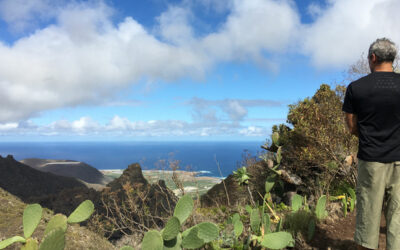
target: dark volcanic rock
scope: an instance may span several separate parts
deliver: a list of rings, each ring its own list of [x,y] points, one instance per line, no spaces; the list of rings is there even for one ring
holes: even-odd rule
[[[156,226],[162,227],[168,218],[172,215],[177,199],[173,192],[167,188],[163,179],[154,184],[149,184],[147,180],[143,176],[140,164],[136,163],[128,166],[121,176],[108,184],[101,194],[101,199],[103,203],[103,209],[99,212],[101,224],[106,226],[111,224],[120,229],[114,230],[111,234],[105,230],[102,231],[106,236],[114,239],[118,239],[125,233],[130,234],[136,230],[142,231],[146,228]],[[112,215],[111,217],[104,215]]]
[[[148,185],[148,181],[144,178],[140,164],[136,163],[129,165],[127,169],[125,169],[120,177],[115,179],[106,185],[113,191],[118,190],[122,190],[123,186],[124,185],[128,183],[134,186],[144,186]]]
[[[85,185],[79,181],[73,178],[55,175],[55,174],[38,171],[28,166],[17,161],[10,155],[5,158],[0,156],[0,187],[12,194],[26,201],[30,198],[48,195],[57,194],[63,190],[80,187],[85,188]]]
[[[23,163],[27,165],[40,171],[47,172],[62,176],[73,177],[84,181],[88,183],[106,185],[110,180],[104,176],[100,171],[93,167],[83,162],[72,161],[68,160],[50,160],[33,158],[29,158],[21,161]]]

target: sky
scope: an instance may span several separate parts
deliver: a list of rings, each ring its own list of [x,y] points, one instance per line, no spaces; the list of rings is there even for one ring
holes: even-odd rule
[[[394,0],[148,0],[139,1],[111,0],[76,1],[54,0],[0,0],[0,141],[178,141],[182,140],[221,141],[231,140],[262,141],[269,137],[272,125],[285,123],[289,105],[313,95],[321,84],[346,83],[345,71],[363,55],[374,40],[380,37],[387,37],[400,44],[399,14],[400,1]]]

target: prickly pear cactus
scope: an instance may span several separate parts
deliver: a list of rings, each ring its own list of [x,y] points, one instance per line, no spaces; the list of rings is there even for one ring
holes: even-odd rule
[[[261,244],[262,246],[271,249],[281,249],[293,244],[293,238],[291,234],[286,232],[274,232],[276,233],[272,233],[264,235],[263,240],[262,238]]]
[[[63,250],[65,246],[65,233],[62,228],[56,228],[56,229],[47,234],[42,241],[40,245],[39,250]]]
[[[26,242],[25,238],[24,238],[20,236],[15,236],[11,238],[9,238],[0,242],[0,249],[3,249],[12,244],[18,242],[24,243]]]
[[[83,202],[70,214],[70,215],[67,220],[68,223],[79,223],[89,218],[94,211],[94,205],[91,200],[87,200]]]
[[[178,218],[174,216],[168,221],[165,227],[162,232],[162,239],[168,241],[173,239],[177,236],[179,232],[181,227],[180,222]]]
[[[260,230],[261,219],[260,216],[258,209],[253,209],[250,215],[250,224],[252,231],[256,234],[258,234]]]
[[[38,242],[36,239],[30,238],[28,239],[27,239],[25,244],[22,246],[20,250],[38,250],[39,247]]]
[[[161,234],[157,231],[153,230],[149,230],[144,236],[142,243],[142,250],[163,250],[163,240]]]
[[[279,146],[279,136],[278,132],[274,132],[272,135],[272,141],[274,145]]]
[[[202,247],[205,243],[202,239],[198,237],[198,233],[199,229],[195,226],[191,228],[186,230],[190,230],[188,232],[183,234],[187,236],[184,236],[182,242],[182,247],[185,248],[190,249],[194,249]]]
[[[167,241],[164,240],[164,250],[181,250],[182,239],[182,235],[180,232],[174,239]]]
[[[119,249],[121,250],[134,250],[134,248],[130,246],[123,246],[123,247]]]
[[[41,219],[42,215],[42,207],[38,204],[31,204],[26,207],[23,214],[23,226],[24,234],[25,238],[29,238],[31,236],[38,225]]]
[[[327,215],[326,206],[326,197],[327,196],[323,195],[318,199],[315,210],[316,217],[320,220],[324,219]]]
[[[60,228],[65,232],[67,229],[67,218],[65,215],[61,214],[55,214],[57,215],[53,216],[47,225],[45,230],[44,233],[45,236],[53,230]]]
[[[292,211],[295,212],[297,211],[302,207],[303,197],[297,194],[295,194],[292,198],[291,205]]]
[[[217,226],[213,223],[207,222],[202,222],[204,223],[196,224],[198,225],[194,226],[198,228],[198,237],[204,241],[204,243],[208,243],[216,239],[219,235],[219,231]]]
[[[175,208],[174,212],[174,216],[178,218],[180,222],[181,225],[183,225],[185,220],[189,217],[192,212],[194,205],[193,200],[190,195],[183,195],[179,200]]]

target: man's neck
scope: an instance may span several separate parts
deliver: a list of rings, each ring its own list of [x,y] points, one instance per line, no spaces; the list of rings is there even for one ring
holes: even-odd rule
[[[377,65],[376,64],[373,70],[373,72],[393,72],[393,68],[392,63],[384,62],[382,63],[381,63]]]

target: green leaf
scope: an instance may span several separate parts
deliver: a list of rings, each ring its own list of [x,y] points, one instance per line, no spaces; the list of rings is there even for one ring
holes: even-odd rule
[[[185,220],[189,217],[192,212],[194,205],[193,199],[192,199],[190,195],[183,195],[179,200],[175,208],[174,212],[174,216],[178,218],[180,222],[181,225],[183,225]]]
[[[271,231],[270,225],[271,223],[269,214],[265,213],[264,216],[263,224],[264,228],[264,233],[270,233]]]
[[[283,147],[278,147],[278,149],[276,155],[276,160],[278,164],[280,164],[282,159],[282,152],[281,148]]]
[[[262,240],[261,243],[262,246],[265,247],[272,249],[281,249],[286,247],[292,243],[293,239],[292,235],[290,233],[286,232],[276,232],[274,233],[266,234]]]
[[[271,175],[266,178],[265,187],[265,192],[268,193],[270,192],[274,185],[276,181],[276,177],[275,175]]]
[[[203,222],[201,223],[196,225],[196,226],[198,229],[198,237],[204,241],[204,243],[208,243],[214,240],[219,236],[219,232],[218,228],[215,224],[208,222]]]
[[[307,239],[309,241],[314,237],[315,231],[315,220],[313,219],[312,218],[309,222],[308,228]]]
[[[38,250],[38,242],[37,240],[32,238],[28,238],[26,241],[26,243],[22,246],[20,250]]]
[[[356,195],[353,189],[349,187],[348,186],[347,191],[350,195],[351,199],[350,200],[350,212],[353,212],[355,204],[356,199]]]
[[[38,225],[41,219],[42,215],[42,207],[38,204],[31,204],[26,207],[23,214],[23,226],[24,234],[25,238],[29,238],[31,236]]]
[[[301,195],[295,194],[292,198],[292,202],[291,200],[292,205],[291,208],[292,206],[292,211],[295,212],[299,210],[302,206],[303,197]]]
[[[344,198],[342,198],[343,211],[344,215],[345,218],[347,215],[347,195],[346,193]]]
[[[190,249],[194,249],[199,248],[203,246],[205,242],[201,239],[198,236],[198,230],[199,230],[196,226],[194,227],[193,227],[185,237],[183,237],[182,243],[182,247],[185,248]]]
[[[282,229],[282,218],[281,218],[278,223],[276,227],[275,232],[280,232]]]
[[[232,217],[232,224],[235,224],[236,221],[240,221],[240,215],[237,213],[235,213]]]
[[[279,146],[279,134],[278,132],[274,132],[271,137],[272,137],[272,141],[274,145]]]
[[[326,201],[327,199],[325,195],[323,195],[318,199],[315,212],[317,217],[319,221],[320,220],[324,219],[327,215],[326,206]]]
[[[88,219],[94,211],[94,205],[91,200],[87,200],[83,202],[70,214],[70,215],[67,220],[68,223],[79,223]]]
[[[250,224],[252,231],[256,234],[258,234],[260,230],[260,226],[261,220],[260,215],[258,209],[253,209],[251,214],[250,217]]]
[[[180,222],[178,218],[174,216],[168,221],[162,233],[162,238],[165,240],[171,240],[175,238],[178,234],[180,230],[181,226],[180,227]]]
[[[168,241],[164,241],[164,245],[163,249],[166,250],[181,250],[182,236],[180,232],[174,239]]]
[[[161,235],[158,231],[154,230],[149,230],[151,231],[146,232],[142,241],[142,250],[162,250],[163,248],[163,240]]]
[[[67,218],[65,215],[61,214],[55,214],[57,215],[53,216],[47,225],[45,230],[44,232],[44,236],[45,236],[53,230],[57,229],[55,228],[59,228],[63,229],[64,233],[67,229]]]
[[[243,224],[240,220],[236,220],[238,221],[235,221],[234,226],[234,232],[236,237],[239,237],[242,233],[244,228]]]
[[[130,246],[124,246],[119,249],[121,250],[134,250],[134,248]]]
[[[12,244],[18,242],[25,243],[26,241],[23,237],[19,236],[13,236],[15,237],[9,238],[0,242],[0,249],[3,249]]]
[[[65,246],[65,233],[62,228],[57,228],[46,235],[44,239],[42,241],[40,245],[39,250],[63,250]]]
[[[245,208],[248,213],[251,214],[252,210],[252,207],[250,205],[246,205]]]

